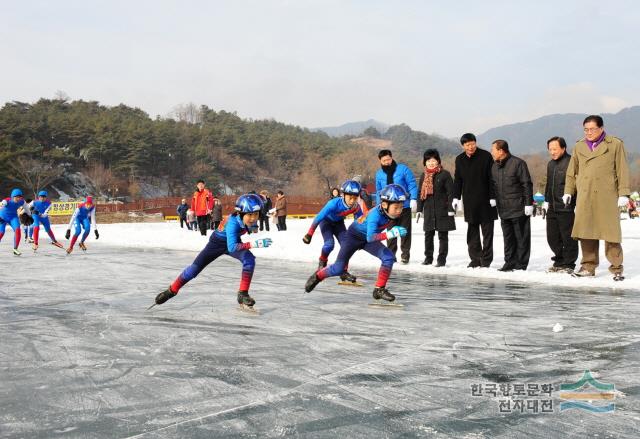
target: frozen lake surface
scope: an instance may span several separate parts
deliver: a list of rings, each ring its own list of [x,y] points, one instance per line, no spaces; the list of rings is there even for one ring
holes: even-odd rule
[[[638,291],[560,287],[400,271],[393,272],[389,286],[405,309],[369,309],[376,270],[352,270],[366,283],[364,288],[340,287],[330,278],[310,294],[303,294],[303,285],[316,263],[265,260],[258,250],[252,293],[262,314],[253,316],[237,311],[236,296],[241,264],[223,256],[167,303],[146,311],[153,300],[195,256],[194,252],[98,246],[93,240],[89,252],[67,256],[60,250],[44,244],[37,255],[12,256],[7,245],[2,245],[0,295],[0,437],[57,438],[140,438],[309,437],[315,438],[430,437],[474,438],[637,437],[640,430],[640,302]],[[578,409],[560,411],[559,384],[577,382],[587,369],[602,382],[615,384],[615,412],[597,414]],[[487,394],[493,383],[508,387],[554,385],[553,393],[514,398],[525,401],[526,409],[504,410],[508,396]],[[533,409],[551,399],[552,413]],[[471,389],[480,384],[486,393],[474,397]],[[554,333],[557,322],[564,328]]]

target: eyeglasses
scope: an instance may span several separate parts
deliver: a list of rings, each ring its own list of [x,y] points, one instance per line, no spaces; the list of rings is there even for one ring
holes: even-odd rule
[[[602,129],[601,127],[598,127],[594,128],[584,128],[584,132],[587,133],[592,132],[596,132]]]

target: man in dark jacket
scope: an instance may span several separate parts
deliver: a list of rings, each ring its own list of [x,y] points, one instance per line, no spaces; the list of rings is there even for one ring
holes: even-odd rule
[[[572,230],[575,218],[575,196],[566,206],[561,198],[565,192],[565,178],[571,155],[566,152],[567,145],[565,139],[561,137],[553,137],[546,142],[551,159],[547,166],[547,177],[545,191],[546,223],[547,241],[554,255],[551,259],[555,263],[549,268],[549,272],[573,272],[578,255],[578,242],[571,237]]]
[[[499,271],[526,270],[529,262],[531,245],[530,217],[533,213],[533,187],[528,167],[523,160],[510,154],[508,143],[502,139],[493,141],[491,153],[495,162],[492,168],[492,176],[495,186],[498,211],[501,221],[501,225],[503,232],[505,264]]]
[[[465,133],[460,140],[464,152],[457,156],[455,162],[454,185],[452,208],[456,211],[460,204],[460,199],[463,199],[464,217],[468,224],[467,233],[468,251],[471,261],[467,267],[489,267],[493,259],[493,244],[494,222],[497,218],[495,189],[492,181],[491,172],[493,161],[491,154],[485,150],[477,147],[476,138],[472,133]],[[482,244],[480,238],[480,229],[482,233]]]
[[[183,224],[186,224],[188,230],[191,230],[191,226],[187,220],[187,210],[189,209],[189,205],[186,203],[186,199],[182,199],[181,204],[177,207],[176,211],[179,218],[181,228],[183,228]]]
[[[266,228],[266,231],[269,232],[270,231],[269,226],[269,211],[273,208],[271,197],[270,199],[268,191],[263,190],[259,192],[263,202],[263,207],[260,212],[259,217],[259,230],[262,231]]]

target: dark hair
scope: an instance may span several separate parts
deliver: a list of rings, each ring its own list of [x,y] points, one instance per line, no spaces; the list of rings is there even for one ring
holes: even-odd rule
[[[282,190],[278,190],[277,193],[277,194],[282,195],[284,195],[284,192]]]
[[[388,156],[392,157],[392,153],[391,150],[385,149],[381,150],[380,150],[378,154],[378,158],[380,159],[386,156]]]
[[[586,123],[591,122],[595,122],[598,127],[601,128],[604,124],[603,118],[601,116],[597,115],[590,115],[585,118],[583,122],[583,127]]]
[[[494,145],[495,143],[496,149],[504,151],[507,153],[509,153],[509,146],[507,141],[501,139],[497,139],[492,142],[492,145]]]
[[[439,153],[437,149],[428,149],[424,152],[423,159],[423,165],[426,166],[426,162],[432,158],[434,158],[439,162],[437,163],[441,164],[441,158]]]
[[[461,145],[463,145],[466,143],[473,141],[473,142],[477,141],[475,135],[472,133],[466,133],[461,136],[460,141]]]
[[[554,136],[547,141],[547,148],[549,148],[549,144],[554,141],[557,141],[562,149],[566,149],[567,147],[567,145],[565,140],[563,137],[555,136]]]
[[[196,184],[203,183],[204,184],[205,183],[204,180],[200,179],[196,182]]]

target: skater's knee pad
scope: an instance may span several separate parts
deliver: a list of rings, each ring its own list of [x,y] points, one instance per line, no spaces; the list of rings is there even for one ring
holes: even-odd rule
[[[385,266],[392,267],[394,263],[395,258],[393,253],[387,248],[385,248],[380,258],[382,266]]]
[[[247,251],[242,257],[243,270],[247,271],[248,270],[253,271],[253,270],[255,266],[255,257],[251,252]]]

